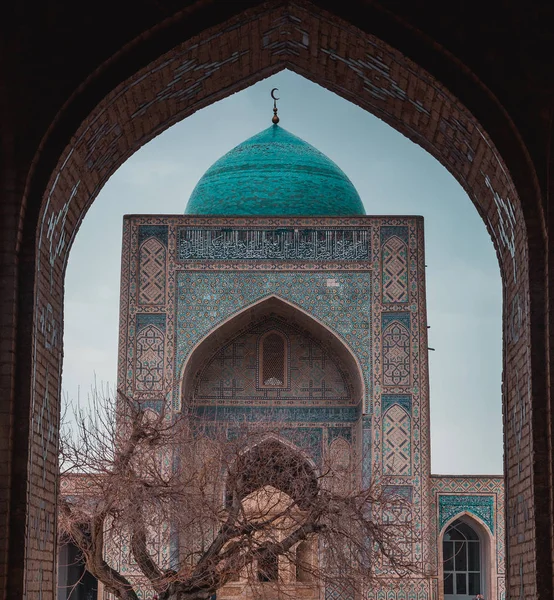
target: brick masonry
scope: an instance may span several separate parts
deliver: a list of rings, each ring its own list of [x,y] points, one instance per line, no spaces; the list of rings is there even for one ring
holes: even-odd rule
[[[11,598],[51,596],[53,590],[57,435],[61,364],[63,278],[67,255],[81,219],[104,183],[126,158],[159,132],[198,109],[285,67],[305,75],[375,114],[418,143],[445,165],[465,188],[486,223],[499,257],[504,285],[504,416],[506,451],[507,591],[510,598],[552,598],[552,415],[546,365],[550,364],[547,289],[552,290],[552,274],[546,270],[549,227],[537,187],[546,180],[547,156],[540,99],[550,75],[538,71],[549,67],[547,50],[532,60],[527,48],[516,60],[521,76],[505,95],[490,61],[502,74],[506,58],[486,51],[489,41],[477,35],[475,69],[489,76],[489,85],[505,99],[513,120],[509,120],[491,97],[437,46],[432,48],[412,30],[399,37],[399,28],[380,9],[374,22],[358,8],[340,18],[345,7],[326,1],[330,14],[304,2],[232,3],[236,10],[251,5],[244,13],[225,22],[224,8],[208,17],[201,2],[163,25],[170,30],[166,40],[187,39],[166,53],[160,52],[159,30],[142,36],[127,53],[104,66],[105,79],[85,87],[67,110],[63,111],[41,147],[38,142],[53,119],[53,94],[31,94],[25,85],[54,90],[64,71],[55,66],[56,54],[45,53],[43,66],[30,71],[49,74],[46,80],[25,81],[27,55],[18,52],[7,37],[2,67],[19,98],[6,93],[1,98],[6,127],[2,127],[2,230],[0,256],[2,289],[0,371],[2,398],[1,475],[0,584]],[[401,17],[463,54],[461,39],[470,47],[472,21],[487,22],[484,15],[465,14],[440,32],[433,16],[423,11],[427,24],[400,2]],[[150,15],[141,22],[136,16],[119,35],[109,31],[97,61],[113,54],[130,38],[168,15]],[[425,70],[365,30],[371,26],[444,77],[473,112]],[[533,15],[513,19],[517,40],[526,35],[539,48],[541,26]],[[61,1],[44,22],[36,14],[27,24],[27,41],[58,19],[73,19],[71,12],[62,16]],[[23,111],[29,98],[40,98],[44,111]],[[523,147],[512,121],[516,120],[529,145]],[[524,85],[536,75],[542,86]],[[64,36],[55,32],[47,38],[57,42]],[[25,31],[19,12],[13,21]],[[81,58],[90,69],[90,53]]]

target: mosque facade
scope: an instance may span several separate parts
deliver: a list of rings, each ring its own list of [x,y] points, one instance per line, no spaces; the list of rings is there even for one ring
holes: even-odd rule
[[[226,154],[207,171],[192,193],[184,216],[132,215],[124,218],[119,346],[118,388],[151,410],[179,412],[190,406],[207,421],[274,419],[283,423],[283,441],[305,454],[316,468],[335,450],[363,455],[360,477],[367,483],[377,470],[385,487],[410,503],[415,538],[410,550],[416,571],[402,580],[382,570],[378,586],[363,593],[368,600],[464,600],[482,594],[487,599],[504,600],[504,492],[502,476],[442,476],[430,474],[430,445],[428,355],[423,218],[416,216],[366,216],[360,197],[347,176],[326,156],[276,123]],[[300,581],[294,597],[348,599],[339,589],[309,589]],[[239,579],[218,592],[217,599],[247,597],[245,583]],[[123,545],[113,558],[124,568],[130,552]],[[295,589],[294,572],[283,567],[283,575]]]

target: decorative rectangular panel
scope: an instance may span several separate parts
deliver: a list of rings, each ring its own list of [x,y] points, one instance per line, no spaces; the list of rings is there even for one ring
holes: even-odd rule
[[[352,261],[370,260],[370,232],[365,230],[331,229],[325,230],[295,229],[251,230],[239,229],[200,229],[180,228],[178,235],[178,259],[182,261],[193,260],[280,260]]]
[[[411,364],[410,349],[410,317],[409,313],[384,313],[382,316],[382,343],[383,365],[383,385],[388,386],[406,386],[410,385]]]
[[[487,525],[492,533],[494,533],[494,496],[468,495],[439,495],[439,531],[451,519],[457,515],[466,512],[475,515]]]
[[[164,378],[165,314],[138,314],[136,318],[135,367],[135,390],[140,391],[162,391]]]

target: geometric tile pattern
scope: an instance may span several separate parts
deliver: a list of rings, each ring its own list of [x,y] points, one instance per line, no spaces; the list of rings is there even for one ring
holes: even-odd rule
[[[381,247],[392,237],[396,237],[402,242],[408,246],[410,234],[408,225],[393,225],[389,224],[387,225],[382,225],[379,229],[379,239]]]
[[[489,528],[494,535],[494,500],[493,496],[470,495],[439,495],[439,532],[443,527],[451,518],[463,512],[467,512],[473,514],[481,519]]]
[[[352,440],[352,431],[350,427],[330,427],[328,430],[328,445],[333,441],[338,438],[342,438],[350,443]]]
[[[355,600],[356,596],[355,592],[351,585],[345,584],[336,583],[326,584],[325,591],[325,600]]]
[[[163,304],[165,300],[166,272],[166,249],[159,241],[154,238],[148,238],[142,245],[140,250],[139,273],[139,304],[144,305],[156,305]]]
[[[408,578],[403,581],[402,579],[382,585],[377,585],[367,591],[364,597],[367,600],[431,600],[430,586],[429,582],[424,579],[420,580],[412,581]]]
[[[340,471],[341,469],[346,470],[352,462],[352,451],[351,444],[341,437],[338,437],[330,444],[328,450],[329,464],[332,470]]]
[[[360,406],[329,407],[308,406],[304,407],[260,406],[232,406],[200,405],[195,408],[195,413],[207,420],[217,420],[243,422],[270,421],[285,423],[322,423],[331,424],[338,423],[342,424],[357,422],[360,417]]]
[[[138,232],[137,239],[138,247],[142,246],[143,242],[149,238],[154,238],[160,241],[167,249],[168,243],[168,232],[169,228],[167,224],[163,225],[149,223],[138,226]],[[160,218],[155,221],[160,221]]]
[[[137,333],[136,341],[135,389],[139,391],[163,391],[163,386],[164,348],[165,335],[157,326],[151,324],[146,326]]]
[[[390,406],[397,404],[405,410],[410,415],[412,411],[412,399],[411,395],[389,394],[383,394],[381,397],[381,409],[383,413],[387,411]]]
[[[383,303],[404,303],[408,302],[408,255],[406,243],[401,240],[397,237],[393,236],[382,246],[382,279]]]
[[[406,500],[409,502],[412,502],[413,494],[413,487],[410,485],[384,485],[383,488],[383,494],[391,496],[397,496]]]
[[[369,414],[362,417],[362,438],[361,442],[362,464],[362,480],[364,487],[369,487],[371,480],[373,464],[372,449],[373,436],[372,435],[372,418]]]
[[[439,519],[438,514],[439,496],[447,494],[453,496],[460,496],[464,497],[481,495],[479,497],[488,496],[494,498],[494,526],[493,530],[496,543],[496,554],[491,558],[496,559],[496,570],[499,576],[504,575],[505,571],[505,531],[504,508],[504,482],[502,477],[470,476],[431,476],[432,494],[433,499],[436,504],[436,520],[434,527],[435,535],[439,534],[438,523]],[[501,598],[500,587],[497,598]],[[467,511],[475,514],[474,511]]]
[[[383,385],[388,386],[407,386],[410,382],[410,332],[397,320],[393,320],[386,328],[383,332]]]
[[[330,351],[308,335],[276,319],[269,319],[259,323],[221,347],[207,364],[199,376],[194,395],[195,404],[209,402],[223,402],[230,405],[239,403],[251,405],[253,401],[286,400],[289,406],[291,400],[310,405],[339,401],[348,402],[350,398],[349,386],[342,368]],[[289,374],[285,379],[285,385],[273,388],[262,385],[260,378],[260,340],[268,331],[277,331],[283,334],[288,345],[286,370]]]
[[[394,404],[386,412],[383,417],[383,475],[411,475],[411,417],[398,404]]]

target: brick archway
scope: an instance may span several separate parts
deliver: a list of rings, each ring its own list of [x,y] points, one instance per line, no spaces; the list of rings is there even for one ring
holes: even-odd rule
[[[106,95],[65,139],[65,147],[42,195],[37,230],[30,216],[23,243],[36,245],[34,269],[21,275],[22,292],[33,295],[22,299],[18,316],[23,348],[30,348],[19,365],[18,378],[22,400],[15,418],[21,423],[30,412],[30,446],[25,434],[15,441],[14,452],[19,452],[18,493],[12,503],[20,512],[10,533],[13,543],[26,537],[25,548],[9,554],[27,594],[52,594],[54,561],[56,450],[62,351],[63,280],[68,253],[82,218],[105,182],[132,153],[163,130],[201,108],[282,69],[289,68],[370,111],[425,148],[450,170],[467,192],[487,225],[499,258],[504,286],[504,393],[509,557],[508,561],[509,589],[514,597],[523,589],[525,597],[550,597],[551,572],[545,562],[551,528],[548,513],[548,461],[533,462],[533,455],[548,455],[547,421],[544,417],[546,393],[543,284],[545,253],[544,225],[533,172],[520,163],[516,184],[510,174],[525,156],[510,132],[510,123],[498,106],[489,123],[506,149],[501,156],[485,127],[460,101],[426,71],[381,40],[307,3],[268,2],[192,37],[127,78],[105,89]],[[540,568],[535,571],[539,551],[543,557]],[[38,185],[29,180],[30,191]]]

